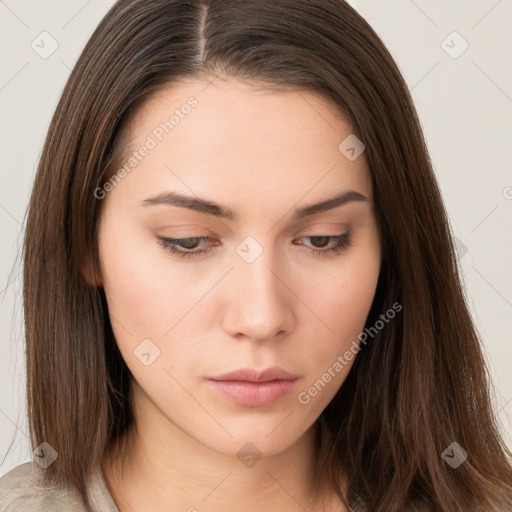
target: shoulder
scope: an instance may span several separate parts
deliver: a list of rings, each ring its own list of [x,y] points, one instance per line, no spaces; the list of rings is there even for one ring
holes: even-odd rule
[[[72,510],[76,512],[87,512],[78,492],[72,489],[55,487],[50,486],[43,483],[44,470],[33,460],[16,467],[0,478],[0,512],[16,512],[23,510],[34,512],[68,512]]]

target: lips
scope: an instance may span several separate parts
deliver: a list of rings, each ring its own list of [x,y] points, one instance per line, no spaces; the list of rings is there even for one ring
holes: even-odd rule
[[[223,396],[238,405],[249,407],[254,407],[270,405],[291,392],[295,386],[296,382],[300,377],[287,371],[280,367],[274,366],[260,371],[249,368],[244,368],[208,378],[208,382],[212,388]]]

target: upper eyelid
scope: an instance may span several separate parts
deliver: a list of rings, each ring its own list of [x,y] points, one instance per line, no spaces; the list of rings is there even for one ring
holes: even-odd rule
[[[216,236],[206,235],[194,235],[192,236],[157,236],[158,239],[163,238],[168,240],[178,242],[176,241],[197,240],[212,240],[220,238]],[[306,238],[329,237],[336,237],[342,235],[347,235],[351,234],[351,230],[347,228],[346,229],[333,233],[322,232],[317,234],[315,233],[310,233],[306,234],[296,235],[292,238]]]
[[[298,236],[302,237],[306,236],[335,236],[347,232],[351,230],[352,223],[346,222],[325,221],[323,222],[317,222],[311,225],[297,229],[294,229],[294,237]],[[181,240],[191,238],[200,238],[204,237],[213,238],[218,238],[222,237],[213,230],[206,228],[209,233],[208,234],[178,235],[170,235],[165,238],[176,240]],[[177,229],[182,228],[185,232],[189,229],[191,230],[198,229],[205,229],[197,226],[193,225],[177,226],[172,226]],[[307,234],[298,234],[302,231],[306,231]],[[332,230],[336,231],[331,234],[327,232]],[[319,234],[311,233],[318,230]],[[229,233],[234,233],[230,228]]]

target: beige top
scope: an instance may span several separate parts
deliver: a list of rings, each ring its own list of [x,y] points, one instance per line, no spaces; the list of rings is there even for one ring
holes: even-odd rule
[[[93,475],[87,487],[87,491],[90,502],[92,508],[87,509],[84,505],[78,492],[74,489],[50,487],[40,485],[44,470],[33,460],[16,467],[0,478],[0,512],[119,512],[108,488],[104,475],[101,470]]]

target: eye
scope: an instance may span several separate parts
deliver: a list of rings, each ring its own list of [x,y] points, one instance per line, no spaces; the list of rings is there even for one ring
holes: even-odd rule
[[[211,238],[207,236],[182,238],[176,239],[159,236],[157,236],[158,243],[165,249],[183,258],[189,258],[202,255],[208,253],[213,249],[212,245],[204,249],[195,249],[201,241],[206,241]],[[312,253],[325,255],[326,254],[340,253],[351,245],[351,241],[350,232],[338,235],[319,235],[302,237],[299,239],[309,239],[316,242],[314,242],[316,249],[309,249]],[[302,242],[297,245],[304,245]],[[332,246],[328,247],[330,242]]]
[[[188,258],[208,253],[211,249],[211,248],[195,250],[182,250],[185,249],[194,249],[197,245],[198,241],[208,240],[210,237],[205,236],[199,237],[192,237],[176,239],[168,238],[160,236],[157,236],[158,242],[163,248],[168,250],[172,253],[176,254],[184,258]]]
[[[328,253],[330,254],[335,253],[339,253],[350,246],[352,242],[349,232],[343,234],[337,235],[321,235],[300,237],[316,241],[314,247],[320,247],[320,250],[316,249],[309,249],[314,253],[323,254]],[[329,245],[329,241],[331,241],[331,247],[325,249],[321,248]]]

